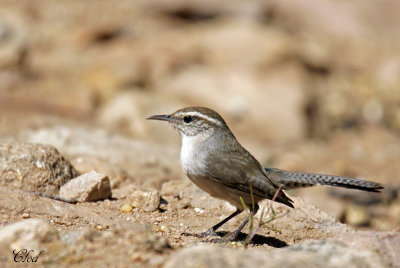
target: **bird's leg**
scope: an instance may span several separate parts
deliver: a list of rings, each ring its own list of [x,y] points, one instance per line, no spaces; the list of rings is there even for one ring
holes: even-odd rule
[[[216,235],[215,231],[227,222],[242,212],[242,210],[237,209],[236,211],[229,216],[227,217],[223,220],[209,229],[205,232],[203,233],[209,233],[213,235]]]
[[[247,244],[250,244],[256,233],[257,233],[260,226],[260,224],[253,232],[250,236],[247,242]],[[275,201],[279,193],[282,189],[282,186],[279,186],[279,187],[276,191],[272,199],[270,200]],[[264,220],[261,217],[260,221]],[[273,211],[273,209],[271,204],[271,208]],[[268,210],[269,212],[269,209]]]
[[[255,203],[254,209],[251,210],[249,217],[246,217],[245,219],[240,225],[231,235],[226,238],[226,241],[234,241],[237,237],[242,229],[245,227],[248,222],[250,217],[253,218],[254,216],[257,212],[259,208],[260,207],[256,204]]]
[[[199,234],[193,234],[184,232],[182,235],[189,236],[193,236],[197,237],[202,238],[209,236],[218,236],[215,231],[227,222],[242,212],[242,210],[237,209],[236,211],[227,217],[217,224],[210,228],[206,231]]]

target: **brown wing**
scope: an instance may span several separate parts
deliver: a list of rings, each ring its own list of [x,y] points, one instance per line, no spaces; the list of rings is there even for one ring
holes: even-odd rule
[[[272,199],[278,189],[279,184],[268,178],[262,167],[254,157],[246,151],[231,151],[227,152],[220,152],[217,154],[210,153],[206,162],[214,164],[206,166],[206,175],[212,178],[220,183],[232,188],[248,193],[251,193],[250,187],[252,187],[253,195],[269,199]],[[282,203],[293,208],[293,201],[286,196],[281,190],[275,201]]]

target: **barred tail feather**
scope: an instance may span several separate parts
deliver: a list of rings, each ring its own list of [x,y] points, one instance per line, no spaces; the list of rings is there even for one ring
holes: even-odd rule
[[[384,188],[382,184],[361,179],[356,179],[344,177],[328,175],[307,173],[297,172],[291,172],[273,168],[264,168],[269,178],[281,185],[284,190],[292,189],[297,188],[308,187],[316,185],[325,185],[355,189],[372,192],[380,192]]]

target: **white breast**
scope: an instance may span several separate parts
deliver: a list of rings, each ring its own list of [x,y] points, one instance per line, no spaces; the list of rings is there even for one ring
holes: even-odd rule
[[[199,142],[199,136],[188,136],[181,133],[182,142],[181,153],[180,155],[182,168],[185,174],[189,175],[199,175],[203,174],[204,168],[204,164],[203,166],[204,160],[202,156],[203,154],[201,150],[197,145]]]

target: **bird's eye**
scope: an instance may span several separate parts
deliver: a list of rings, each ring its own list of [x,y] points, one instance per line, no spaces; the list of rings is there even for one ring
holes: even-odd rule
[[[184,122],[188,124],[189,123],[192,121],[192,117],[190,116],[185,116],[183,119]]]

